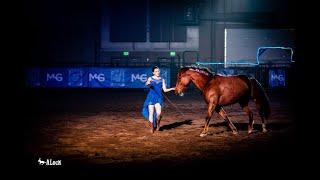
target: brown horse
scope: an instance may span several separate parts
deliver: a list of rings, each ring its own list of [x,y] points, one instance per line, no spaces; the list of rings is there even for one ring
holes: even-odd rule
[[[268,98],[262,87],[258,81],[253,78],[249,78],[243,75],[231,76],[226,76],[214,75],[210,70],[206,68],[202,68],[198,67],[189,66],[181,68],[178,74],[176,86],[175,93],[181,95],[184,90],[190,82],[193,82],[196,87],[202,91],[205,100],[208,106],[208,110],[207,115],[205,121],[205,125],[203,130],[200,135],[202,137],[207,135],[210,120],[215,110],[225,121],[226,121],[234,134],[237,134],[238,132],[236,128],[230,120],[227,115],[223,108],[223,106],[239,103],[242,108],[246,113],[249,117],[248,130],[248,134],[252,133],[253,127],[253,114],[248,105],[250,98],[253,98],[262,121],[262,126],[263,132],[267,132],[265,121],[269,116],[271,112]]]

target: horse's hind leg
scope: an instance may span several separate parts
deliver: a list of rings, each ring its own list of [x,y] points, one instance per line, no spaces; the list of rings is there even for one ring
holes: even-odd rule
[[[220,106],[217,108],[216,109],[216,110],[223,119],[228,122],[228,124],[233,133],[234,134],[238,134],[237,128],[236,128],[232,122],[228,117],[227,114],[224,109]]]
[[[248,129],[248,134],[251,134],[253,130],[253,122],[254,124],[253,118],[253,114],[248,105],[248,104],[243,105],[243,104],[241,105],[244,111],[245,111],[249,118]]]
[[[262,130],[265,134],[268,130],[266,128],[265,120],[263,116],[264,115],[260,115],[260,116],[262,123]]]
[[[253,130],[253,126],[254,122],[253,118],[253,114],[248,105],[249,103],[249,96],[244,96],[239,102],[239,103],[243,110],[248,116],[249,117],[248,130],[248,134],[251,134]]]
[[[262,130],[264,133],[267,132],[265,121],[265,119],[262,111],[261,110],[261,105],[256,101],[255,100],[256,107],[259,113],[261,119],[262,125]]]

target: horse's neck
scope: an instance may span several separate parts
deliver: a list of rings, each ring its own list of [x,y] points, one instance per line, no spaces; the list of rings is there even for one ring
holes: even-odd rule
[[[191,80],[199,90],[203,91],[203,90],[206,86],[208,82],[212,79],[211,77],[199,74],[191,76]]]

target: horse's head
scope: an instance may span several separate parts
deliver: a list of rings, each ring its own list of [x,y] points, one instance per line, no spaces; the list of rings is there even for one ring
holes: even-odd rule
[[[177,80],[175,90],[175,94],[183,95],[182,94],[183,92],[186,88],[190,82],[191,80],[190,76],[187,74],[187,70],[185,68],[181,68],[177,76]]]
[[[178,74],[175,90],[175,93],[181,95],[191,81],[195,84],[195,86],[202,90],[210,79],[212,79],[213,75],[213,73],[207,68],[190,66],[186,66],[186,67],[180,69],[179,73]]]

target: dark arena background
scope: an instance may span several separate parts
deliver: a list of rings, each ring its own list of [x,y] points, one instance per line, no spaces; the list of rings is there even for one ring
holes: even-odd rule
[[[90,1],[36,0],[23,2],[21,21],[23,21],[23,35],[19,45],[23,50],[23,61],[19,60],[19,72],[16,80],[19,103],[15,104],[15,132],[15,159],[20,162],[13,166],[28,170],[27,174],[34,175],[40,172],[49,172],[52,176],[62,173],[92,177],[119,176],[156,177],[182,177],[220,174],[222,170],[243,170],[238,176],[251,177],[250,171],[261,171],[261,176],[289,168],[288,173],[293,170],[302,153],[299,139],[296,102],[300,98],[295,94],[297,79],[297,67],[300,62],[298,34],[295,2],[287,0],[280,1],[276,0],[138,0],[130,1],[118,0],[112,1],[104,0]],[[204,126],[207,109],[202,93],[191,83],[185,91],[183,96],[178,96],[172,91],[165,94],[162,112],[163,117],[160,130],[152,133],[141,113],[143,103],[149,90],[145,83],[152,73],[151,68],[155,65],[160,66],[161,76],[167,81],[167,87],[175,87],[179,69],[186,66],[208,67],[216,74],[228,76],[242,74],[258,79],[269,98],[271,109],[271,115],[267,121],[268,132],[263,133],[259,116],[254,102],[250,101],[249,106],[254,112],[254,132],[248,135],[248,117],[238,104],[223,107],[239,131],[239,135],[234,135],[222,118],[215,112],[210,122],[208,135],[204,137],[199,136]]]

